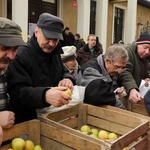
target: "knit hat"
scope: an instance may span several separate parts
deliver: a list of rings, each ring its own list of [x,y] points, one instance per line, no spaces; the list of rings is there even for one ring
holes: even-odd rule
[[[48,13],[44,13],[42,14],[41,14],[37,23],[37,25],[40,29],[41,27],[42,32],[46,38],[60,39],[63,40],[62,31],[63,33],[64,24],[62,19],[56,16],[52,15]]]
[[[22,31],[20,26],[11,20],[10,20],[6,18],[0,17],[0,44],[4,46],[9,46],[7,47],[16,46],[25,45],[25,43],[22,38]]]
[[[137,45],[142,44],[150,44],[150,32],[146,31],[147,32],[142,33],[139,38],[138,40],[137,38],[137,42],[136,40]]]
[[[61,54],[61,58],[63,62],[67,62],[67,61],[76,59],[76,50],[77,50],[75,46],[66,46],[62,47],[64,54]]]

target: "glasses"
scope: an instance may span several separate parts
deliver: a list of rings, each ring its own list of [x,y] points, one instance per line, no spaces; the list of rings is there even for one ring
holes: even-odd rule
[[[110,61],[113,66],[116,70],[120,69],[124,69],[124,66],[119,66],[115,65],[113,61],[110,59]]]

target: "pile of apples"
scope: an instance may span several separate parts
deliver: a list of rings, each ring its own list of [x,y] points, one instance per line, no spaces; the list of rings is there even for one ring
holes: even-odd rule
[[[86,125],[82,125],[80,129],[81,133],[91,136],[91,137],[103,140],[114,140],[118,138],[118,135],[117,134],[112,132],[108,132],[105,130],[101,130],[99,131],[98,129],[94,128],[90,128],[90,126]],[[127,147],[126,147],[122,150],[127,150]]]
[[[22,138],[16,137],[18,138],[14,138],[11,143],[12,148],[6,149],[9,150],[43,150],[41,146],[40,145],[36,145],[30,140],[25,140]]]

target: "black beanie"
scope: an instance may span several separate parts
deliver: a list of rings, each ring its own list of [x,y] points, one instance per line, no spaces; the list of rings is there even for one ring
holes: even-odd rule
[[[136,40],[137,45],[142,44],[150,44],[150,32],[146,31],[147,32],[142,33],[139,38],[138,40],[137,38],[137,42]]]

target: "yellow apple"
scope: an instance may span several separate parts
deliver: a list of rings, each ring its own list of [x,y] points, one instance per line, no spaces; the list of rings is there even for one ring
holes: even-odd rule
[[[94,128],[93,127],[90,131],[91,133],[96,135],[97,137],[98,135],[98,131],[99,133],[98,129]]]
[[[25,143],[25,150],[34,150],[34,143],[30,140],[26,140]]]
[[[43,148],[39,145],[35,145],[34,150],[43,150]]]
[[[102,140],[104,140],[108,139],[108,132],[104,130],[100,130],[98,134],[98,138]]]
[[[63,91],[65,93],[69,95],[70,96],[72,96],[72,91],[68,88],[67,90]]]
[[[119,137],[114,133],[109,133],[108,138],[109,139],[117,139]]]
[[[94,138],[98,138],[98,136],[94,134],[90,134],[89,136]]]
[[[126,147],[121,150],[127,150],[127,147]]]
[[[6,149],[9,150],[14,150],[12,148],[8,148],[10,149]]]
[[[80,129],[81,132],[88,132],[86,133],[90,132],[90,127],[87,125],[83,125]]]
[[[12,146],[13,150],[24,150],[25,146],[25,140],[21,138],[14,138],[12,141]]]

